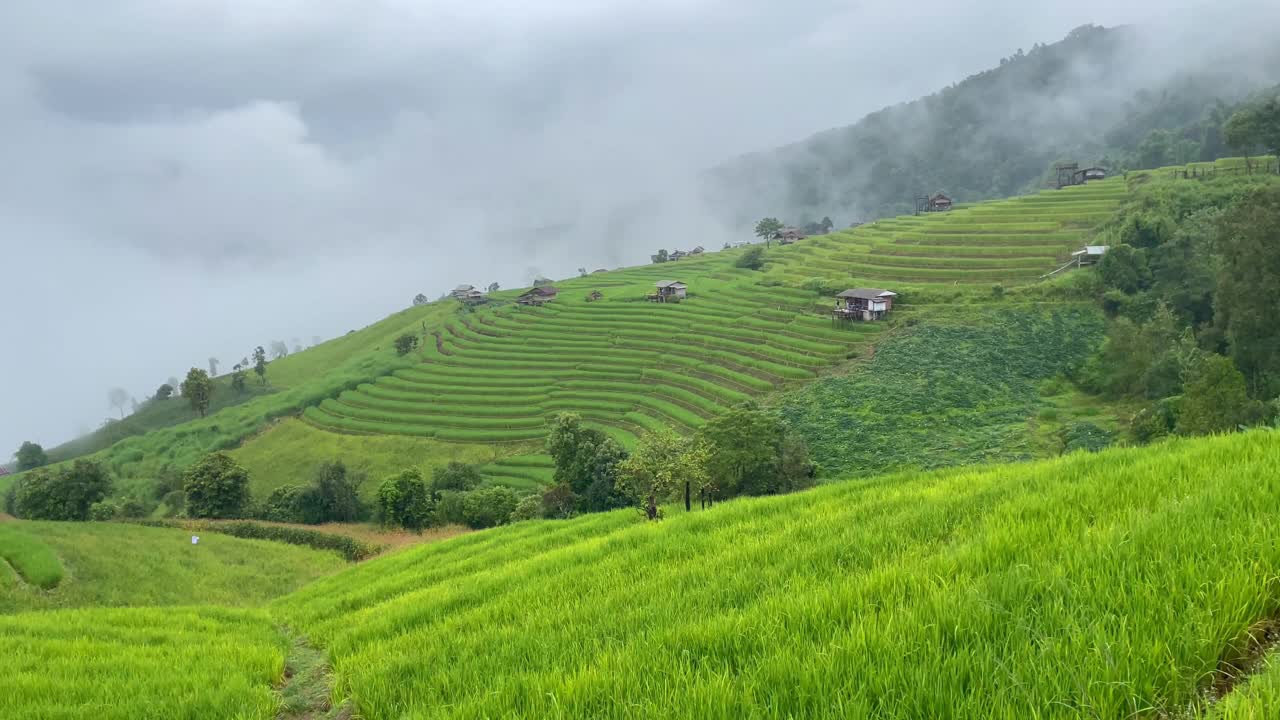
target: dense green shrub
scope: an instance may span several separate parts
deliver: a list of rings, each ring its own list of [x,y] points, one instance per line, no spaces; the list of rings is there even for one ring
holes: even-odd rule
[[[1109,446],[1113,440],[1113,433],[1090,422],[1075,422],[1062,429],[1059,433],[1059,439],[1062,445],[1062,452],[1067,453],[1079,450],[1084,450],[1090,452],[1097,452]]]
[[[364,477],[350,476],[343,462],[338,460],[322,464],[317,472],[315,481],[309,486],[302,488],[297,497],[297,512],[299,521],[308,524],[319,524],[329,522],[353,522],[363,518],[364,510],[357,491]]]
[[[86,460],[76,460],[73,464],[54,469],[41,469],[29,472],[18,479],[12,488],[13,496],[11,511],[14,515],[27,519],[82,521],[90,519],[90,509],[109,495],[113,485],[111,477],[99,463]]]
[[[759,270],[764,264],[764,259],[765,247],[758,245],[754,245],[747,248],[735,261],[735,267],[753,270]]]
[[[1166,436],[1172,433],[1176,425],[1176,403],[1171,400],[1161,400],[1142,409],[1134,415],[1130,423],[1130,433],[1134,440],[1140,443],[1147,443]]]
[[[542,517],[543,511],[543,505],[542,498],[538,495],[527,495],[519,500],[515,507],[510,514],[510,522],[517,522],[526,520],[535,519]]]
[[[463,500],[463,513],[465,524],[472,528],[481,529],[507,524],[519,501],[519,496],[510,488],[503,486],[490,486],[471,491],[465,494]]]
[[[419,532],[431,522],[434,508],[431,495],[419,471],[412,468],[384,480],[377,492],[377,503],[379,519],[384,526],[396,526]]]
[[[435,526],[458,525],[464,525],[466,521],[464,506],[464,500],[466,493],[458,491],[451,491],[447,490],[436,493],[431,525]]]
[[[444,466],[434,468],[432,479],[432,489],[436,491],[446,490],[463,491],[473,490],[481,484],[482,477],[478,469],[474,466],[456,461],[450,461]]]
[[[94,504],[90,509],[88,519],[92,521],[101,522],[110,521],[116,519],[119,514],[119,506],[113,502],[109,501],[103,501]]]
[[[258,508],[257,515],[260,519],[278,522],[299,522],[299,497],[303,490],[302,486],[287,484],[276,488],[264,499]]]
[[[187,470],[184,485],[186,512],[189,517],[220,519],[241,517],[249,502],[249,472],[224,453],[219,452],[210,454]]]

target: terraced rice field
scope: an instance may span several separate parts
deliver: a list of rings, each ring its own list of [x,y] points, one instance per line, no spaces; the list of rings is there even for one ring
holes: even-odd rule
[[[1000,201],[964,206],[947,213],[934,213],[888,219],[781,248],[773,257],[768,276],[787,284],[798,284],[817,276],[830,284],[890,286],[896,283],[942,283],[966,285],[1016,284],[1030,282],[1066,262],[1071,252],[1080,248],[1089,228],[1106,220],[1120,205],[1127,191],[1122,177],[1109,180]]]
[[[1126,190],[1122,179],[974,206],[942,214],[902,217],[769,250],[764,273],[734,268],[740,250],[709,253],[673,263],[636,267],[564,281],[558,298],[543,307],[524,307],[507,302],[515,293],[499,294],[493,306],[460,311],[423,343],[422,363],[356,387],[306,410],[304,419],[319,428],[350,433],[399,434],[459,442],[516,443],[542,440],[555,414],[571,410],[629,447],[641,431],[666,426],[687,433],[734,404],[809,380],[852,359],[867,356],[886,323],[832,326],[828,315],[831,299],[812,289],[815,276],[831,287],[890,287],[909,307],[912,287],[943,282],[979,288],[1032,281],[1061,265],[1082,243],[1089,226],[1101,222],[1117,208]],[[665,304],[644,301],[656,280],[677,279],[689,284],[690,297],[685,302]],[[494,463],[483,471],[493,480],[517,486],[545,481],[546,474]],[[602,290],[604,299],[587,302],[590,290]]]

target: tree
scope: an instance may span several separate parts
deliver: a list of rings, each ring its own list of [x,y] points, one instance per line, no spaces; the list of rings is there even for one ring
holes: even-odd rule
[[[197,368],[191,368],[182,384],[182,395],[188,399],[192,409],[202,417],[206,415],[210,404],[213,387],[210,377],[204,370]]]
[[[1237,150],[1246,153],[1258,147],[1270,154],[1280,156],[1280,94],[1241,108],[1229,118],[1223,128],[1224,134],[1228,145]]]
[[[473,490],[481,484],[482,477],[478,469],[474,466],[456,461],[449,461],[447,465],[438,467],[433,470],[432,483],[432,490],[437,491],[445,490],[466,491]]]
[[[496,292],[500,289],[500,285],[496,282],[491,282],[487,287],[487,292],[491,293]]]
[[[261,386],[266,384],[266,371],[267,367],[266,352],[262,346],[257,346],[253,352],[254,368],[255,373],[258,375]]]
[[[782,228],[783,224],[776,218],[771,217],[767,217],[762,219],[756,224],[754,232],[755,236],[762,239],[766,242],[766,246],[770,246],[772,240]]]
[[[286,484],[272,490],[259,508],[258,515],[260,519],[278,522],[300,522],[299,498],[304,488],[298,485]]]
[[[414,350],[418,344],[418,339],[416,335],[409,333],[405,333],[395,339],[394,344],[398,355],[403,356]]]
[[[735,262],[736,267],[754,270],[758,270],[764,265],[764,248],[757,245],[748,248],[739,256]]]
[[[1183,397],[1178,410],[1176,425],[1177,433],[1185,435],[1201,435],[1231,431],[1247,420],[1249,400],[1244,377],[1229,358],[1217,355],[1207,355],[1190,375],[1186,383]]]
[[[579,266],[578,271],[581,277],[585,277],[589,274],[585,267],[580,267]]]
[[[652,263],[664,263],[669,260],[669,256],[667,250],[663,249],[659,249],[655,255],[651,256]]]
[[[169,383],[165,383],[158,387],[153,398],[160,401],[169,399],[174,393],[175,386]]]
[[[110,390],[108,394],[109,405],[114,408],[117,408],[122,419],[124,416],[123,410],[129,399],[129,394],[124,388],[116,387]]]
[[[418,306],[427,304],[430,302],[429,298],[422,293],[418,293],[412,300],[412,306]]]
[[[520,499],[512,489],[502,486],[490,486],[466,493],[463,497],[463,514],[465,523],[470,527],[480,529],[507,524],[510,519]]]
[[[279,340],[271,341],[271,351],[273,359],[281,359],[288,356],[289,352],[288,345],[283,341]]]
[[[1144,252],[1127,244],[1119,244],[1109,249],[1102,257],[1098,264],[1099,275],[1106,286],[1117,289],[1129,294],[1145,289],[1150,286],[1151,276]]]
[[[828,216],[824,216],[821,221],[820,224],[823,234],[827,234],[830,233],[834,226],[833,222]]]
[[[786,493],[812,485],[816,467],[809,461],[807,447],[777,416],[749,404],[734,408],[707,422],[698,433],[708,448],[707,469],[708,481],[707,490],[721,497]]]
[[[411,468],[384,480],[377,491],[377,505],[379,518],[384,526],[396,526],[419,532],[429,523],[434,509],[430,493],[419,470]]]
[[[626,451],[616,442],[600,431],[583,426],[580,415],[572,413],[564,413],[557,416],[547,440],[546,447],[555,464],[554,482],[565,488],[571,497],[572,508],[585,512],[601,511],[622,507],[628,504],[627,498],[617,487],[617,467],[627,456]]]
[[[310,524],[319,524],[327,522],[352,522],[361,518],[363,510],[358,494],[358,489],[364,477],[351,475],[340,459],[320,465],[313,484],[302,489],[298,494],[297,505],[299,521]]]
[[[49,460],[42,446],[36,443],[29,441],[24,441],[18,450],[15,454],[18,472],[22,472],[40,467],[48,464]]]
[[[224,519],[241,517],[249,501],[249,473],[226,453],[216,452],[206,456],[185,472],[183,489],[185,494],[187,516],[194,518]]]
[[[1215,293],[1215,324],[1224,329],[1231,356],[1245,377],[1252,397],[1268,400],[1280,394],[1280,312],[1280,248],[1275,243],[1280,234],[1280,187],[1253,192],[1225,214],[1220,225],[1216,244],[1221,262]]]
[[[666,428],[642,435],[635,452],[619,465],[618,470],[620,484],[629,498],[651,521],[662,517],[657,503],[670,497],[676,488],[686,483],[693,486],[702,486],[705,482],[707,450],[702,443],[688,441]]]
[[[242,366],[238,364],[233,367],[233,373],[231,377],[231,385],[237,394],[243,394],[246,390],[246,375]]]
[[[212,356],[208,358],[209,374],[210,377],[216,377],[218,374],[217,370],[220,362],[217,358]]]
[[[80,459],[68,467],[36,470],[20,478],[14,486],[12,508],[17,516],[27,519],[70,521],[84,521],[89,519],[91,508],[109,495],[113,485],[111,477],[101,465],[92,461]]]

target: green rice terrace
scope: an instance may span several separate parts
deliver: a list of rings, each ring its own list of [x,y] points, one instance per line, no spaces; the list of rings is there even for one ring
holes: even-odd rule
[[[403,718],[799,718],[1274,718],[1277,673],[1258,657],[1280,611],[1273,512],[1280,501],[1280,434],[1266,430],[1021,464],[911,473],[832,483],[804,493],[731,502],[688,513],[674,506],[663,523],[646,523],[629,509],[563,521],[535,520],[407,549],[334,572],[305,586],[234,603],[199,591],[158,600],[136,588],[114,608],[91,607],[0,615],[0,716],[18,718],[235,718],[318,717]],[[39,548],[94,547],[95,526],[16,523],[0,524],[31,539],[13,566],[26,571],[58,561]],[[235,555],[217,548],[199,561],[209,585],[237,582]],[[153,551],[178,564],[207,550],[156,530]],[[121,584],[164,585],[175,577],[164,574]],[[85,563],[63,556],[70,582]],[[279,550],[263,550],[251,563],[272,563]],[[304,696],[316,701],[312,715],[295,705]],[[119,552],[120,537],[97,553]]]
[[[902,295],[901,314],[910,316],[944,308],[959,295],[1030,283],[1064,264],[1092,226],[1108,218],[1125,196],[1124,181],[1113,180],[938,213],[887,220],[769,250],[764,273],[734,267],[741,250],[706,253],[676,262],[629,268],[561,282],[557,299],[536,308],[500,302],[449,317],[424,344],[420,365],[400,369],[306,409],[303,418],[317,428],[347,433],[402,434],[453,442],[526,443],[544,438],[552,415],[571,410],[630,447],[642,431],[665,426],[687,433],[734,404],[804,383],[872,354],[874,345],[890,325],[880,323],[833,324],[829,316],[833,293],[850,286],[889,287]],[[497,479],[541,480],[536,460],[512,465],[496,459],[485,472]],[[678,303],[653,303],[644,299],[662,279],[678,279],[690,286],[688,299]],[[588,299],[594,289],[604,297]]]

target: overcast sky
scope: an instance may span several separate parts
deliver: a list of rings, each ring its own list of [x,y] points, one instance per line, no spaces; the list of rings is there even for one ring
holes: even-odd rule
[[[141,400],[166,379],[214,355],[229,363],[273,339],[332,337],[403,308],[418,291],[433,297],[459,282],[520,286],[538,272],[560,278],[578,268],[642,262],[654,245],[601,232],[617,205],[657,192],[673,198],[656,226],[676,221],[701,237],[723,233],[680,192],[690,172],[736,154],[783,144],[950,84],[1036,42],[1056,42],[1075,26],[1176,18],[1186,26],[1233,11],[1244,2],[981,0],[969,3],[807,0],[337,0],[3,0],[0,14],[0,461],[27,438],[52,446],[111,416],[106,391],[119,384]]]

